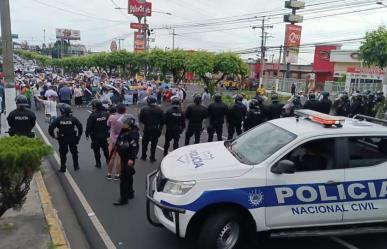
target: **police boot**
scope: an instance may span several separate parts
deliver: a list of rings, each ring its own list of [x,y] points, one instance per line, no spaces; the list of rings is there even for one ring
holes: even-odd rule
[[[127,199],[126,201],[120,199],[116,202],[112,204],[115,206],[121,206],[129,204],[128,203]]]
[[[150,158],[150,162],[152,163],[157,161],[154,155],[153,154]]]
[[[66,172],[66,166],[62,165],[61,166],[59,170],[59,172],[64,173]]]
[[[77,171],[80,169],[79,166],[78,162],[74,162],[74,170]]]
[[[101,162],[100,161],[96,161],[96,163],[95,167],[97,168],[101,168]]]

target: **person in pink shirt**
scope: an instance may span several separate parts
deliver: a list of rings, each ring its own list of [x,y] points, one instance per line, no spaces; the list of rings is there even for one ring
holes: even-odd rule
[[[115,169],[115,175],[114,180],[119,180],[120,176],[120,158],[118,153],[117,153],[115,144],[118,137],[121,131],[122,124],[119,122],[119,118],[124,114],[126,113],[126,106],[123,104],[121,104],[117,106],[117,112],[111,115],[108,119],[107,124],[110,128],[110,135],[108,140],[109,142],[109,148],[110,154],[108,166],[108,172],[106,178],[109,180],[113,179],[112,176],[113,169]]]

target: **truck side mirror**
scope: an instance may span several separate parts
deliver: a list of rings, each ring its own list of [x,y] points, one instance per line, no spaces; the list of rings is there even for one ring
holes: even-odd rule
[[[296,170],[295,165],[295,163],[289,160],[283,160],[279,162],[274,166],[272,167],[271,172],[275,174],[294,174]]]

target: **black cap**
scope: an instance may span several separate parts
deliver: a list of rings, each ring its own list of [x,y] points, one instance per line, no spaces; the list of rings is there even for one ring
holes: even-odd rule
[[[151,95],[150,94],[147,98],[147,102],[149,106],[153,106],[157,104],[157,100],[155,96]]]
[[[217,103],[221,102],[222,98],[221,94],[220,93],[216,93],[214,96],[214,98],[215,102],[219,102]]]
[[[173,96],[171,99],[171,104],[174,105],[180,105],[181,104],[181,100],[180,97],[176,96]]]
[[[194,97],[194,103],[199,104],[201,103],[202,99],[201,95],[199,94],[195,94]]]
[[[70,115],[72,112],[71,106],[67,104],[62,104],[62,106],[60,108],[60,112],[65,115]]]
[[[103,103],[99,100],[93,100],[91,104],[93,109],[102,110],[103,108]]]
[[[19,106],[28,106],[29,104],[28,105],[28,100],[26,96],[22,95],[18,95],[15,100],[16,105]]]

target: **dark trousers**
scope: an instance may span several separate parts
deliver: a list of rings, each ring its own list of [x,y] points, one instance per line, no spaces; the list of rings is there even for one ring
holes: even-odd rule
[[[138,94],[133,94],[133,104],[136,104],[138,101]]]
[[[235,132],[235,130],[238,136],[241,134],[242,134],[241,123],[229,123],[228,132],[228,140],[234,139],[233,138]]]
[[[150,158],[155,158],[155,154],[159,136],[156,132],[149,132],[145,131],[143,135],[142,144],[142,158],[146,158],[147,156],[148,144],[151,143],[150,154]]]
[[[133,197],[134,193],[133,186],[133,176],[135,172],[134,167],[128,167],[127,162],[128,161],[124,162],[121,162],[121,166],[120,185],[120,198],[121,202],[127,202],[130,197]]]
[[[222,141],[223,125],[224,124],[213,124],[215,125],[210,125],[207,130],[208,134],[208,142],[212,142],[213,140],[214,135],[216,132],[217,137],[217,141]]]
[[[78,168],[79,167],[78,160],[78,155],[77,144],[73,142],[69,142],[61,140],[59,142],[59,149],[61,164],[61,168],[66,168],[67,154],[70,149],[70,153],[71,152],[73,160],[73,164],[74,168]]]
[[[190,139],[194,134],[195,138],[195,144],[199,144],[200,142],[200,138],[202,130],[202,127],[200,126],[189,126],[186,132],[185,137],[185,145],[189,145],[190,141]]]
[[[107,140],[105,137],[105,139],[97,138],[92,138],[91,147],[93,150],[96,163],[97,167],[99,165],[100,167],[101,163],[101,155],[100,150],[102,149],[104,155],[106,160],[106,163],[109,159],[109,152]]]
[[[165,136],[164,153],[165,156],[166,154],[167,156],[170,145],[171,140],[173,139],[173,149],[175,150],[179,147],[180,131],[172,130],[167,130]]]

